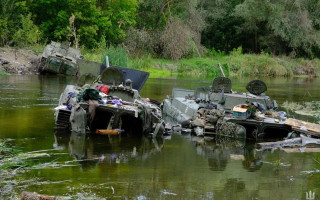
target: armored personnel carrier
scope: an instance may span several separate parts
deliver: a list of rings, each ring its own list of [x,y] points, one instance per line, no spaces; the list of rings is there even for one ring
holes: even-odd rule
[[[254,80],[248,83],[246,87],[249,93],[241,93],[233,92],[230,79],[223,77],[218,77],[213,80],[212,86],[208,87],[199,87],[194,90],[189,90],[177,88],[173,88],[172,98],[165,99],[162,104],[163,113],[165,117],[169,117],[178,123],[184,123],[189,120],[192,124],[195,119],[204,121],[202,123],[198,122],[197,124],[202,124],[203,132],[207,133],[211,133],[220,129],[216,126],[225,122],[221,121],[217,123],[218,119],[244,126],[246,129],[246,137],[260,138],[265,137],[267,133],[274,132],[274,129],[278,129],[276,138],[285,136],[291,131],[291,127],[284,124],[286,117],[284,112],[276,112],[277,107],[277,103],[263,93],[268,89],[265,83],[259,80]],[[226,132],[227,130],[224,126],[222,131]],[[215,110],[223,111],[223,115],[222,113],[214,111]],[[200,115],[199,112],[200,109],[204,109]],[[214,124],[206,122],[214,121]],[[236,134],[231,134],[232,136]]]
[[[125,134],[135,135],[136,134],[151,134],[155,137],[161,136],[164,130],[164,126],[162,118],[162,114],[159,106],[152,103],[149,99],[141,97],[139,93],[150,73],[114,66],[106,68],[96,80],[92,82],[85,78],[86,76],[82,74],[78,85],[67,85],[60,98],[58,107],[56,108],[55,117],[56,128],[61,129],[70,130],[74,132],[97,134],[110,134],[114,135]]]
[[[63,44],[57,42],[51,41],[51,43],[46,46],[43,52],[39,68],[39,72],[42,73],[47,73],[60,74],[76,76],[78,73],[79,68],[78,65],[77,60],[79,59],[83,59],[83,57],[78,49],[73,48]]]

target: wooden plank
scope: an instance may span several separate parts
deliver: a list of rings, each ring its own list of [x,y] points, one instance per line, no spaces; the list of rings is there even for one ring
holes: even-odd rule
[[[285,122],[284,124],[289,125],[293,127],[299,127],[299,128],[303,126],[304,126],[310,131],[312,131],[320,134],[320,125],[318,124],[308,122],[304,121],[291,118],[288,118]]]
[[[292,127],[292,130],[295,131],[300,132],[305,134],[314,136],[319,137],[320,137],[320,133],[319,133],[312,131],[301,130],[300,127]]]

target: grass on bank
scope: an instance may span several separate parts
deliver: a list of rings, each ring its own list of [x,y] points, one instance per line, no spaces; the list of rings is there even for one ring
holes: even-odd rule
[[[151,77],[170,77],[174,76],[193,77],[197,78],[202,77],[214,77],[221,76],[222,74],[218,65],[220,63],[226,76],[255,76],[278,77],[288,77],[305,75],[312,76],[319,74],[320,70],[320,60],[318,59],[309,60],[305,59],[295,59],[283,56],[284,57],[275,57],[265,53],[257,54],[243,54],[241,47],[233,51],[228,55],[221,53],[216,53],[212,55],[208,54],[204,57],[200,58],[199,57],[193,58],[183,59],[175,61],[162,59],[156,59],[149,55],[139,58],[130,58],[123,47],[111,47],[103,51],[99,51],[102,55],[102,62],[106,54],[107,56],[108,54],[111,65],[116,65],[151,72]]]
[[[222,75],[218,66],[219,62],[221,64],[225,74],[229,77],[238,76],[252,76],[281,77],[304,76],[317,76],[320,72],[320,60],[318,58],[311,60],[301,58],[295,59],[283,56],[274,57],[266,53],[256,54],[243,54],[241,47],[232,51],[229,55],[219,52],[211,53],[207,53],[205,57],[199,58],[188,58],[175,61],[170,60],[153,58],[149,55],[138,58],[130,58],[124,47],[106,47],[103,42],[98,48],[91,50],[80,48],[80,50],[86,60],[105,63],[105,55],[108,55],[110,64],[125,67],[146,71],[150,72],[150,77],[157,78],[162,77],[179,77],[177,76],[198,78],[205,77],[214,77]],[[28,48],[37,54],[41,54],[45,46],[43,45],[37,45]]]
[[[214,77],[221,76],[222,74],[218,66],[219,62],[221,64],[224,72],[227,77],[242,76],[250,76],[281,77],[304,76],[315,76],[319,74],[320,70],[320,60],[318,59],[311,60],[299,59],[293,59],[286,57],[274,57],[266,55],[243,54],[239,55],[231,55],[215,58],[198,58],[184,59],[176,61],[172,61],[160,59],[140,58],[132,59],[128,62],[132,65],[128,65],[132,68],[145,70],[151,72],[150,69],[153,69],[170,72],[169,75],[176,74],[177,76],[190,77]]]

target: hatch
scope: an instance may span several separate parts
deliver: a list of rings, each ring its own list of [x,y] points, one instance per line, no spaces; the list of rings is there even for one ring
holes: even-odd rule
[[[118,69],[114,67],[111,67],[107,68],[102,72],[100,80],[103,84],[110,85],[115,85],[115,86],[119,85],[123,83],[123,76],[122,72]]]
[[[231,80],[229,78],[223,77],[218,77],[214,79],[213,82],[212,88],[213,92],[218,93],[224,91],[226,93],[231,93]]]
[[[265,92],[266,90],[267,92],[267,87],[265,83],[263,81],[259,80],[254,80],[250,81],[247,85],[246,88],[250,93],[255,95],[259,95]]]
[[[116,66],[111,66],[113,67],[105,68],[105,69],[101,74],[101,78],[100,80],[105,84],[109,83],[110,84],[114,83],[107,80],[109,79],[114,80],[117,85],[117,83],[121,84],[120,83],[124,84],[127,79],[130,79],[132,82],[132,88],[137,90],[140,91],[145,83],[149,76],[149,72],[140,71],[138,70],[132,69]],[[115,76],[117,77],[112,77]]]

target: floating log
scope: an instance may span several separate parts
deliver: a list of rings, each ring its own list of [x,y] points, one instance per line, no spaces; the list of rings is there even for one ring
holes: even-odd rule
[[[259,146],[263,149],[271,149],[277,147],[288,147],[297,146],[301,146],[302,142],[302,138],[292,138],[294,139],[289,139],[282,141],[272,142],[258,143]]]
[[[318,139],[307,137],[301,134],[299,138],[287,139],[288,140],[274,142],[258,143],[258,145],[263,149],[269,149],[277,147],[298,147],[309,146],[313,146],[320,145],[320,139]]]
[[[302,147],[298,148],[283,148],[282,150],[286,152],[286,153],[290,153],[305,152],[320,152],[320,148],[311,148]]]

